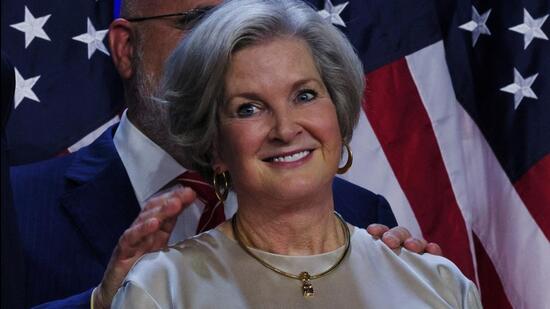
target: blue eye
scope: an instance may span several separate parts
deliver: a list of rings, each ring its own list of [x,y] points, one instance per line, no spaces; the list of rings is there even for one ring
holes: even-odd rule
[[[300,91],[297,96],[297,101],[302,102],[307,102],[311,101],[317,97],[317,92],[313,90],[307,89]]]
[[[238,117],[245,118],[252,116],[258,112],[259,110],[259,108],[253,104],[247,103],[238,107],[237,111],[236,113]]]

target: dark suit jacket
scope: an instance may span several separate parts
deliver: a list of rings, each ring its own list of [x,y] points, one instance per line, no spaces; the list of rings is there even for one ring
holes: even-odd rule
[[[51,308],[89,306],[91,288],[99,283],[113,249],[124,230],[129,227],[140,210],[129,179],[112,141],[115,127],[107,131],[91,145],[71,155],[42,162],[18,167],[12,169],[12,179],[15,205],[21,231],[28,276],[26,281],[27,289],[28,305],[36,305],[49,300],[58,299],[82,292],[78,295],[43,305]],[[334,183],[335,207],[349,223],[363,227],[375,221],[394,227],[396,222],[386,200],[380,196],[340,179],[336,179]]]

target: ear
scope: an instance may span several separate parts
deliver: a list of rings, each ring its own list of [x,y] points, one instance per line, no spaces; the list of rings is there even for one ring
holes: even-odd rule
[[[132,59],[135,47],[135,42],[133,30],[130,25],[130,22],[122,18],[118,18],[111,23],[109,29],[109,45],[113,62],[120,76],[124,79],[130,79],[133,74]]]
[[[214,174],[218,174],[220,173],[228,170],[228,168],[224,161],[223,161],[219,145],[214,145],[213,150],[213,161],[212,168],[214,172]]]

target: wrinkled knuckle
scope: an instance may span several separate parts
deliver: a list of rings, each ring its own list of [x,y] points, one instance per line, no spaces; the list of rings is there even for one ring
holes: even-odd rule
[[[382,235],[382,239],[386,242],[389,241],[393,243],[399,242],[400,240],[395,236],[391,233],[390,232],[386,232]]]
[[[128,243],[129,242],[127,233],[126,232],[120,237],[118,242],[120,246],[126,246]]]
[[[161,198],[157,196],[153,197],[151,197],[146,203],[146,209],[149,209],[153,207],[158,204]]]
[[[400,234],[400,235],[405,238],[407,238],[411,236],[409,232],[406,228],[401,227],[400,226],[398,230]]]

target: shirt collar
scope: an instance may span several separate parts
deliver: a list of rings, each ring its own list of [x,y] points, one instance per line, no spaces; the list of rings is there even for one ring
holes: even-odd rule
[[[114,144],[127,172],[138,201],[142,209],[147,199],[157,192],[174,179],[187,170],[165,151],[135,127],[127,117],[127,110],[123,114],[119,125],[114,136]]]

